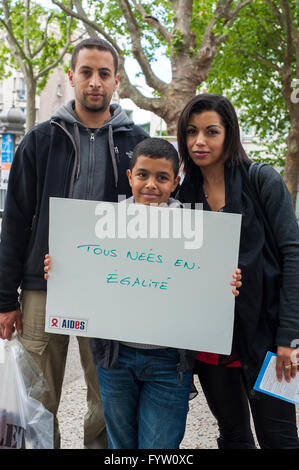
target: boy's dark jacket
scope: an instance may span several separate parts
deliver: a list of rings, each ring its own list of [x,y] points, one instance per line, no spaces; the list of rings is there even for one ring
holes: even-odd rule
[[[30,290],[46,290],[46,282],[44,278],[43,264],[44,256],[48,251],[49,197],[71,197],[70,193],[76,173],[75,150],[74,142],[67,131],[65,123],[57,118],[40,124],[34,127],[25,135],[16,152],[11,169],[2,224],[0,250],[0,313],[16,310],[19,306],[18,299],[18,288]],[[130,154],[137,143],[148,136],[143,130],[129,121],[117,129],[107,129],[107,147],[104,152],[111,152],[111,146],[118,150],[117,157],[108,159],[105,172],[105,184],[103,200],[114,202],[118,202],[118,194],[123,194],[129,197],[131,193],[126,174],[126,170],[129,166]],[[108,136],[110,141],[110,147],[108,141]]]

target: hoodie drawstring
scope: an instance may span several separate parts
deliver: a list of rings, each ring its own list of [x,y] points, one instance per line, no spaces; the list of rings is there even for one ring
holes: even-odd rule
[[[74,148],[74,164],[71,176],[68,197],[72,198],[74,184],[75,174],[76,169],[78,160],[78,151],[77,146],[74,140],[72,135],[70,133],[66,128],[64,122],[60,123],[54,120],[51,120],[51,124],[57,126],[63,130],[71,141]]]
[[[76,179],[80,178],[79,177],[81,165],[80,145],[80,135],[78,127],[78,125],[75,121],[74,126],[74,132],[75,142],[77,150],[77,162],[76,175]]]
[[[113,169],[115,182],[115,186],[117,189],[118,181],[118,171],[116,158],[115,153],[114,143],[113,138],[112,125],[109,125],[108,130],[108,138],[110,154],[111,156]]]
[[[66,127],[64,121],[61,124],[54,120],[50,122],[60,127],[68,136],[72,142],[75,150],[75,159],[70,184],[69,197],[71,197],[73,192],[74,180],[79,178],[81,166],[80,143],[80,133],[78,125],[75,121],[73,125],[74,127],[74,139]],[[117,188],[118,182],[118,167],[114,144],[113,135],[112,125],[108,125],[108,140],[113,169],[115,183],[115,187]]]

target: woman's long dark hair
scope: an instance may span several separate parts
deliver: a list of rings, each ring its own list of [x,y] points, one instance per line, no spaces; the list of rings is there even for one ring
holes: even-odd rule
[[[177,131],[178,148],[182,164],[186,173],[194,165],[189,155],[186,143],[186,132],[190,118],[193,113],[197,113],[199,114],[205,111],[216,111],[220,116],[226,132],[224,146],[224,158],[228,166],[242,162],[249,164],[252,162],[247,155],[241,143],[238,119],[234,108],[230,101],[221,95],[215,94],[200,94],[191,99],[184,108],[181,113],[178,122]]]

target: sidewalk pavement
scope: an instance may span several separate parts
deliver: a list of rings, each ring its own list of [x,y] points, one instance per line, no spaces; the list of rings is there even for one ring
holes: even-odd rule
[[[65,377],[60,407],[58,414],[58,418],[60,423],[61,437],[61,447],[64,449],[83,449],[83,427],[84,415],[86,411],[86,387],[80,362],[78,351],[77,342],[75,338],[71,337]],[[217,445],[216,440],[218,436],[218,429],[217,424],[207,405],[204,395],[198,382],[195,382],[198,392],[198,396],[194,399],[190,401],[190,409],[188,415],[185,437],[181,445],[181,449],[217,449]],[[299,406],[297,406],[297,425],[299,425]]]

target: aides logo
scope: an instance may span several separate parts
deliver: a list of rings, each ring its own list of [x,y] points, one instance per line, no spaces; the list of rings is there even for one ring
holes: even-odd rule
[[[66,330],[70,331],[87,332],[87,320],[79,319],[75,319],[55,316],[51,316],[49,319],[49,328],[53,330],[58,329]]]

